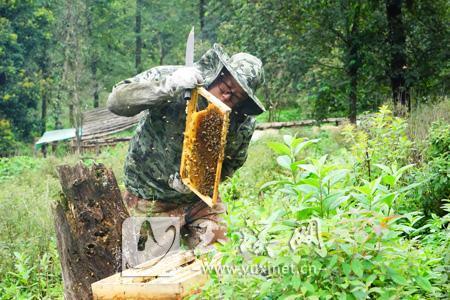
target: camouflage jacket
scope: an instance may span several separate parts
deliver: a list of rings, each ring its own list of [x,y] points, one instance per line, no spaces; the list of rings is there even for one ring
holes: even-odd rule
[[[186,104],[182,96],[184,90],[167,86],[165,78],[182,66],[161,66],[153,68],[134,77],[118,83],[114,88],[108,99],[108,108],[113,112],[120,115],[129,116],[134,115],[144,110],[146,111],[138,125],[135,136],[131,140],[125,164],[125,174],[124,179],[126,188],[135,195],[145,199],[154,199],[175,202],[190,202],[197,199],[194,193],[182,194],[168,186],[169,175],[179,172],[186,117]],[[222,168],[222,179],[233,174],[246,160],[248,146],[255,128],[255,118],[232,111],[230,118],[230,123],[225,152],[225,157]],[[213,51],[208,51],[195,66],[201,70],[205,80],[205,85],[210,84],[218,74],[217,69],[221,68],[214,56]]]

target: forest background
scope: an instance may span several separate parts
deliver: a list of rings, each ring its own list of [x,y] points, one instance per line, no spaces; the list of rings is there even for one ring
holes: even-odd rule
[[[104,105],[114,84],[152,67],[164,64],[184,64],[186,38],[193,25],[196,31],[195,54],[196,60],[217,41],[231,54],[242,51],[256,55],[263,60],[266,80],[258,92],[268,111],[257,117],[258,122],[347,117],[352,124],[359,118],[359,124],[323,125],[268,131],[250,143],[248,158],[243,167],[221,185],[221,198],[228,206],[227,222],[229,242],[217,249],[223,254],[222,265],[235,268],[252,264],[314,266],[303,274],[223,274],[213,272],[201,295],[193,296],[203,299],[448,299],[450,258],[450,102],[448,98],[450,7],[446,0],[296,1],[184,0],[147,1],[87,0],[0,0],[0,299],[58,299],[63,297],[63,285],[51,207],[62,198],[56,166],[81,161],[85,164],[102,163],[113,170],[120,188],[124,192],[123,168],[128,142],[94,152],[71,153],[69,143],[62,143],[45,158],[32,145],[45,131],[83,126],[82,113]],[[285,244],[296,225],[320,219],[324,249],[300,247],[294,251]],[[119,134],[132,136],[133,129]],[[250,259],[240,250],[249,249]]]
[[[79,127],[82,123],[81,112],[104,106],[108,94],[115,83],[155,66],[165,64],[184,64],[185,40],[192,25],[196,27],[195,56],[199,57],[215,42],[222,43],[229,53],[249,52],[261,58],[264,64],[266,81],[259,93],[269,111],[259,119],[271,121],[279,120],[283,110],[293,119],[313,118],[318,120],[335,116],[347,116],[354,122],[359,112],[376,110],[384,102],[397,103],[396,110],[400,113],[413,109],[424,103],[436,102],[448,94],[449,70],[449,9],[447,1],[388,0],[382,1],[240,1],[236,0],[214,1],[190,1],[178,0],[156,1],[77,0],[59,1],[37,0],[10,1],[2,0],[0,8],[0,156],[30,154],[32,147],[28,146],[47,130]]]

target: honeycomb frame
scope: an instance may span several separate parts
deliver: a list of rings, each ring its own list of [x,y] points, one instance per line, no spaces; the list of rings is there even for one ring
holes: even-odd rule
[[[210,93],[204,87],[198,87],[192,90],[191,98],[188,103],[186,109],[186,125],[184,135],[183,147],[180,168],[180,173],[183,183],[189,187],[195,194],[211,207],[217,203],[218,197],[218,189],[221,177],[222,164],[224,159],[224,154],[229,124],[229,117],[231,109]],[[218,143],[215,147],[211,161],[203,163],[196,163],[196,159],[204,157],[205,149],[205,143],[200,146],[204,149],[199,149],[199,136],[205,131],[200,131],[202,125],[208,125],[208,121],[212,121],[220,133],[220,137],[216,137]],[[208,103],[208,107],[198,111],[197,106],[199,95],[205,98]],[[199,186],[199,181],[207,185],[208,192],[205,191],[205,186]],[[222,123],[218,125],[217,116],[221,119]],[[212,179],[215,179],[212,185]],[[212,166],[214,169],[208,168]]]

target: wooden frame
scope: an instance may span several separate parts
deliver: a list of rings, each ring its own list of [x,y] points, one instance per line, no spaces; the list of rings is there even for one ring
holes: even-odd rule
[[[189,187],[192,191],[211,207],[217,203],[218,195],[218,189],[221,177],[221,173],[227,134],[228,132],[230,108],[201,86],[191,91],[192,95],[187,107],[187,111],[185,137],[183,145],[183,149],[180,168],[180,173],[183,183]],[[223,115],[223,120],[220,144],[221,147],[216,167],[215,180],[213,192],[213,196],[202,194],[191,182],[187,169],[187,157],[190,145],[187,138],[187,135],[190,131],[193,124],[193,117],[197,110],[197,106],[199,95],[203,96],[207,101],[217,107]]]
[[[142,264],[133,269],[129,269],[98,281],[91,285],[94,299],[180,299],[193,293],[198,292],[198,288],[204,284],[208,279],[208,275],[205,271],[203,266],[204,262],[196,258],[192,250],[182,250],[173,253],[161,259],[160,257],[153,259]]]

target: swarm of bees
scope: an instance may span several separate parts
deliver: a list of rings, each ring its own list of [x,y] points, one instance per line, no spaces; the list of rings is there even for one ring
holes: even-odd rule
[[[222,131],[224,120],[224,114],[214,105],[210,103],[206,109],[193,113],[190,130],[185,137],[188,142],[186,149],[186,172],[190,179],[190,184],[203,194],[212,197],[214,192],[214,187],[216,179],[218,161],[223,158]]]

